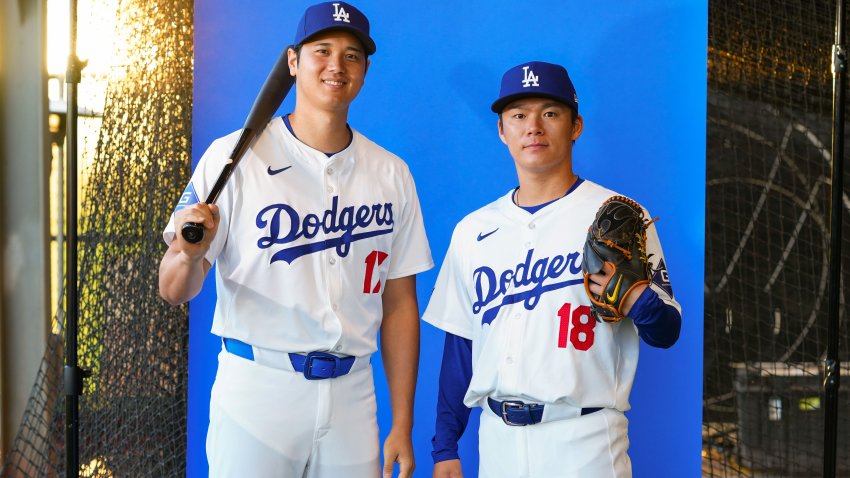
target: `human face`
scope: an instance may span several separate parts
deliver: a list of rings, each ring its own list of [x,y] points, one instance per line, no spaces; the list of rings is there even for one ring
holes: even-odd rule
[[[499,123],[499,137],[507,145],[520,173],[543,174],[555,171],[559,168],[567,168],[571,171],[571,158],[573,142],[580,136],[583,128],[583,118],[577,114],[575,120],[572,119],[572,110],[564,104],[548,98],[526,97],[508,104],[501,113]]]
[[[296,76],[298,96],[297,100],[300,105],[330,111],[346,111],[362,87],[369,62],[362,45],[356,37],[348,32],[331,30],[318,35],[303,44],[299,56],[290,48],[288,55],[290,73]]]

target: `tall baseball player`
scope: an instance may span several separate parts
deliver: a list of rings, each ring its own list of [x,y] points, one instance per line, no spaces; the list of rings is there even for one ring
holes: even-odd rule
[[[169,246],[160,267],[160,292],[167,301],[179,305],[197,295],[212,264],[216,264],[217,301],[211,331],[224,339],[211,399],[207,451],[211,476],[304,477],[375,477],[381,472],[371,355],[377,348],[376,337],[379,329],[393,415],[392,428],[384,444],[384,475],[392,474],[394,461],[399,463],[400,476],[409,477],[415,467],[411,439],[413,398],[418,365],[419,327],[414,275],[433,266],[413,179],[405,163],[346,124],[349,107],[363,85],[370,59],[376,49],[365,14],[345,2],[326,2],[307,8],[288,51],[289,71],[296,79],[296,105],[293,113],[271,121],[238,164],[214,206],[198,202],[210,191],[236,140],[237,133],[216,140],[204,154],[163,235]],[[204,225],[202,242],[193,245],[177,233],[187,221]]]
[[[433,449],[434,477],[461,477],[457,443],[466,426],[471,407],[482,407],[479,435],[480,477],[631,477],[625,412],[636,369],[640,337],[651,346],[670,347],[678,338],[681,322],[680,306],[674,299],[656,229],[648,220],[625,218],[630,207],[649,216],[627,198],[617,197],[614,192],[577,176],[572,169],[572,149],[584,126],[573,85],[564,67],[544,62],[527,62],[512,68],[503,75],[500,93],[491,110],[498,114],[498,132],[514,160],[520,185],[492,203],[468,215],[456,227],[423,320],[446,331]],[[589,225],[594,235],[609,233],[624,223],[632,225],[646,244],[627,252],[637,262],[645,258],[646,279],[624,277],[626,263],[589,249]],[[585,275],[582,262],[597,262],[600,268]]]

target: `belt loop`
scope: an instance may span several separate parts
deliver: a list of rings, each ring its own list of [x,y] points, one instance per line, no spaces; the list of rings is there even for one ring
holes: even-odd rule
[[[227,338],[222,338],[223,344],[226,351],[233,354],[248,360],[255,361],[253,347],[249,344],[238,340]]]

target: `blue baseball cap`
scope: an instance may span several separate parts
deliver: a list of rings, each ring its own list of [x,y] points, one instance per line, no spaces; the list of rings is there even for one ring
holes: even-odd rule
[[[345,2],[336,1],[316,4],[307,8],[298,25],[295,36],[294,45],[299,45],[309,38],[321,32],[333,29],[348,31],[357,37],[364,46],[367,55],[375,54],[376,46],[369,34],[369,22],[366,16],[355,7]]]
[[[565,104],[578,112],[578,98],[574,87],[565,68],[559,65],[540,61],[531,61],[511,68],[502,77],[500,93],[498,99],[491,105],[491,110],[496,113],[500,113],[509,103],[524,97],[542,97],[551,98]]]

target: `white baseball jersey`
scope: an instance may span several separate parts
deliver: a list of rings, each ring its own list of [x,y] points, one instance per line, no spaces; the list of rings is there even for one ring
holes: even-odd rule
[[[331,351],[356,357],[371,354],[377,349],[376,336],[382,320],[382,292],[386,280],[413,275],[433,266],[414,183],[406,163],[352,129],[353,139],[347,148],[331,157],[302,143],[287,129],[281,118],[274,118],[238,164],[216,202],[220,209],[220,226],[205,258],[216,265],[217,302],[211,332],[260,347],[287,352]],[[215,141],[203,155],[177,208],[205,199],[220,173],[236,141],[238,132]],[[162,235],[168,244],[174,237],[174,215]]]
[[[616,193],[586,180],[566,196],[531,214],[512,202],[512,191],[494,202],[468,215],[456,227],[433,294],[423,319],[448,332],[473,341],[473,376],[464,400],[467,407],[480,406],[487,409],[486,398],[522,400],[529,403],[562,404],[577,407],[601,407],[626,411],[638,359],[639,340],[634,323],[627,319],[614,324],[596,321],[590,313],[591,303],[583,286],[582,254],[588,228],[601,204]],[[647,231],[647,250],[654,277],[651,286],[664,302],[681,310],[672,295],[662,252],[656,230],[653,224]]]

